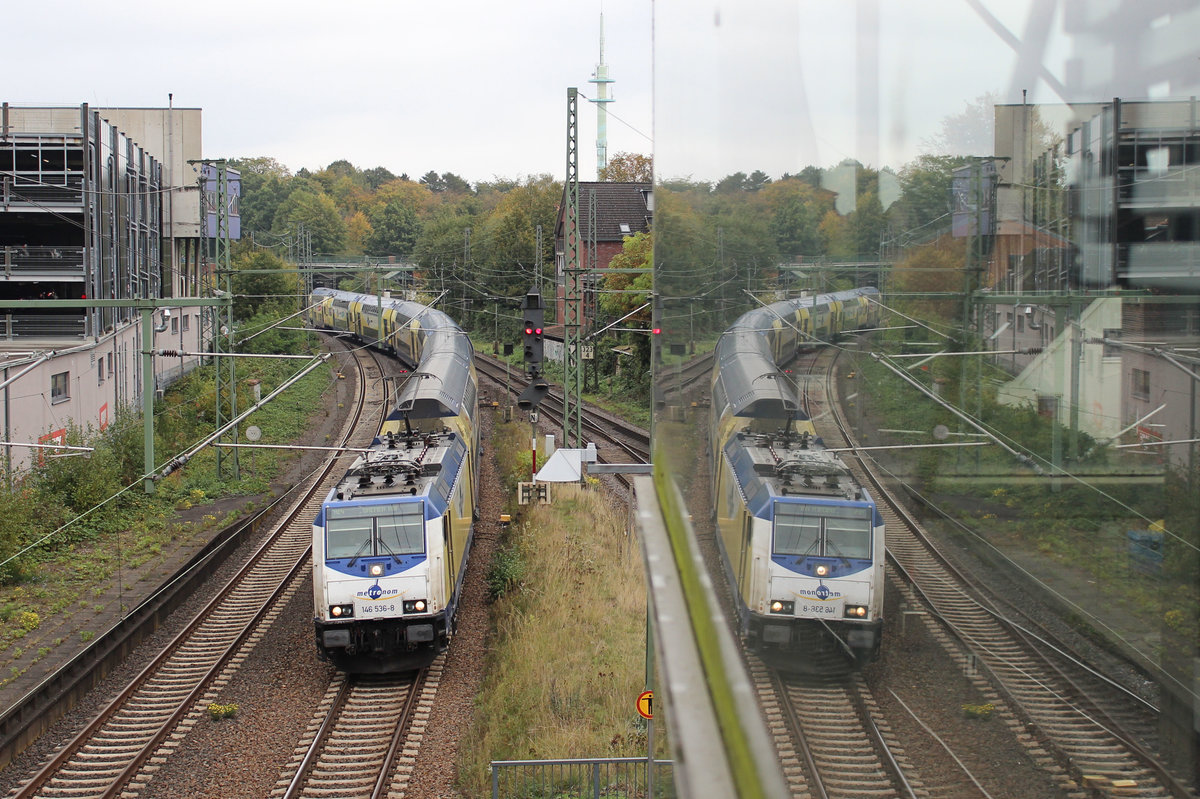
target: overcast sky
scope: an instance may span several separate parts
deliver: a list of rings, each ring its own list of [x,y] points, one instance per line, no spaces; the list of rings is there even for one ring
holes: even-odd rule
[[[429,171],[453,172],[470,181],[565,173],[567,86],[579,88],[579,177],[594,179],[596,122],[592,76],[599,58],[600,16],[604,13],[605,59],[613,79],[607,151],[652,153],[652,26],[657,26],[659,120],[676,138],[660,143],[661,167],[708,178],[758,167],[773,175],[853,157],[870,165],[899,167],[922,151],[945,119],[991,91],[1007,102],[1020,102],[1020,88],[1029,88],[1031,102],[1060,102],[1044,81],[1019,71],[1019,48],[1037,29],[1051,31],[1028,62],[1061,79],[1072,44],[1059,31],[1063,3],[1050,0],[741,0],[608,0],[442,0],[347,0],[343,2],[220,0],[188,5],[160,0],[117,0],[110,2],[5,3],[6,63],[0,100],[25,105],[165,106],[170,93],[176,106],[203,108],[204,157],[273,156],[291,169],[317,169],[343,157],[361,168],[380,166],[416,178]],[[879,72],[872,133],[864,138],[860,45],[873,42]],[[705,131],[727,140],[728,162],[714,164]],[[1104,86],[1092,100],[1146,92],[1145,86]],[[877,36],[866,35],[858,15],[877,19]],[[1051,19],[1034,21],[1030,7],[1054,10]],[[1165,17],[1147,24],[1180,27],[1178,19]]]
[[[177,107],[202,107],[204,157],[272,156],[292,169],[317,169],[343,157],[361,168],[380,166],[416,178],[430,170],[453,172],[471,181],[545,173],[561,178],[566,160],[567,88],[574,85],[586,97],[597,97],[592,78],[600,53],[601,0],[538,0],[503,3],[490,0],[369,0],[277,2],[210,0],[197,4],[121,0],[111,3],[5,3],[6,62],[29,68],[4,70],[2,100],[21,105],[167,106],[169,93]],[[649,0],[604,0],[606,62],[611,78],[608,150],[651,154],[651,6]],[[580,99],[580,178],[593,179],[595,171],[595,107]]]

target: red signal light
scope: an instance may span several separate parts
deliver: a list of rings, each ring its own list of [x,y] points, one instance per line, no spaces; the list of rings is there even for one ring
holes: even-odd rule
[[[541,335],[543,331],[542,332],[542,328],[536,328],[533,332],[538,335]]]
[[[529,335],[533,333],[534,332],[533,328],[529,327],[525,327],[525,334]]]
[[[662,328],[656,327],[652,329],[652,334],[657,335],[661,334],[661,329]]]

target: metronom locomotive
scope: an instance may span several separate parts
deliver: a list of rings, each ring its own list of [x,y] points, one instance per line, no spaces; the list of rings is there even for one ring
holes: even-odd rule
[[[720,337],[715,355],[710,434],[717,538],[730,585],[734,586],[741,633],[771,666],[799,671],[811,665],[818,652],[841,648],[859,667],[877,656],[881,642],[885,552],[883,521],[869,492],[857,483],[837,453],[828,450],[816,435],[799,387],[782,368],[801,349],[877,323],[877,288],[863,288],[779,302],[745,313]]]
[[[314,619],[316,644],[320,657],[351,673],[384,673],[427,666],[451,639],[473,535],[478,474],[477,381],[472,343],[450,317],[429,307],[404,300],[318,288],[310,296],[307,318],[311,327],[347,333],[357,340],[396,356],[410,371],[396,389],[394,402],[368,452],[360,453],[323,503],[313,525]]]

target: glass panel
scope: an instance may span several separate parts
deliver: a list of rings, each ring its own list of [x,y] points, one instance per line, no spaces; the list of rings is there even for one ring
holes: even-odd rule
[[[811,507],[802,505],[777,503],[775,510],[775,539],[774,554],[799,556],[814,555],[818,556],[823,554],[819,548],[820,520]]]
[[[371,542],[372,532],[371,506],[352,506],[327,509],[326,518],[326,559],[336,559],[373,555]]]
[[[423,504],[419,502],[376,506],[377,526],[380,543],[380,554],[393,554],[397,555],[418,554],[424,552],[424,519]]]
[[[871,510],[864,508],[833,507],[825,509],[826,527],[826,555],[860,559],[865,559],[871,557]]]
[[[1151,674],[1164,710],[1160,739],[1173,766],[1191,775],[1196,763],[1200,673],[1200,395],[1196,380],[1200,347],[1200,134],[1199,7],[1193,2],[1147,7],[1133,0],[951,0],[945,3],[802,3],[786,0],[706,5],[684,0],[654,0],[654,271],[655,292],[653,456],[657,472],[674,483],[699,536],[711,535],[711,434],[725,435],[757,420],[715,425],[707,410],[726,403],[703,384],[683,392],[677,386],[686,361],[710,351],[736,318],[767,303],[854,288],[878,288],[879,332],[832,341],[848,425],[886,478],[928,501],[928,528],[1006,557],[1029,593],[1067,601],[1076,617]],[[775,521],[778,551],[803,552],[812,544],[811,523],[786,510]],[[861,532],[833,519],[826,526],[846,556],[865,551]],[[831,315],[815,311],[808,321],[823,338]],[[783,361],[797,354],[791,343],[774,354]]]

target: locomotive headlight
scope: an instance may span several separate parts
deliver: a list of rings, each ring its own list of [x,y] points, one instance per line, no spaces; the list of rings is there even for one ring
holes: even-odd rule
[[[828,564],[818,564],[815,569],[815,574],[820,577],[828,576],[830,570]]]
[[[770,612],[773,614],[790,615],[794,615],[794,602],[786,600],[773,600],[770,605]]]
[[[351,618],[354,616],[352,603],[345,605],[331,605],[329,608],[329,615],[333,618]]]
[[[425,612],[427,605],[426,599],[417,599],[415,600],[405,600],[403,603],[403,613],[420,613]]]
[[[383,575],[385,571],[384,563],[373,563],[369,565],[368,570],[369,575],[373,577],[379,577]]]
[[[847,618],[865,618],[868,612],[866,606],[856,605],[844,605],[844,616]]]

